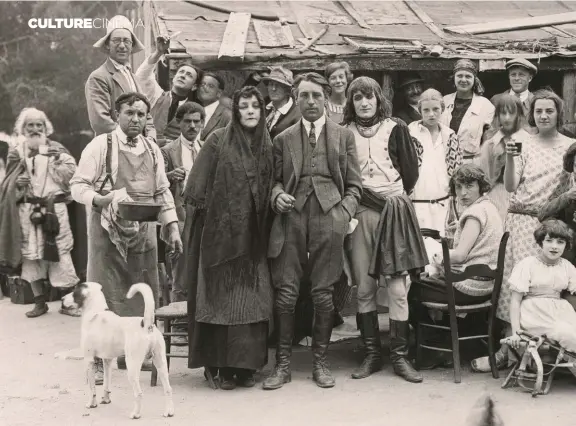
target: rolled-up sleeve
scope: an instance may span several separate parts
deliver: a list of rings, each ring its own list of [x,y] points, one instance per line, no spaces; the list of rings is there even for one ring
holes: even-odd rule
[[[97,193],[95,190],[95,184],[99,179],[102,171],[101,158],[95,139],[83,151],[76,171],[70,182],[71,190],[71,194],[74,200],[87,206],[91,206],[94,198]]]
[[[52,156],[49,161],[49,173],[52,177],[55,183],[65,190],[68,188],[70,181],[74,174],[76,170],[76,163],[73,157],[65,153],[61,153],[58,160],[54,160]]]
[[[155,202],[163,205],[159,218],[159,222],[164,226],[165,226],[173,222],[178,222],[178,219],[173,196],[170,190],[170,184],[166,175],[164,162],[161,150],[157,145],[152,145],[157,159],[157,170],[155,178],[156,180],[156,190],[154,197]]]
[[[153,106],[159,98],[163,92],[162,88],[158,84],[154,74],[154,70],[157,64],[148,64],[148,59],[147,57],[135,73],[136,78],[141,87],[142,92],[148,99]]]

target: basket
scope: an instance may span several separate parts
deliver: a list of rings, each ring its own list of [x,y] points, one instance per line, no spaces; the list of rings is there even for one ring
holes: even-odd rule
[[[121,218],[125,220],[140,222],[157,222],[163,204],[132,201],[118,202],[118,213]]]
[[[11,302],[15,304],[30,304],[34,303],[34,296],[31,288],[31,284],[17,276],[8,277],[8,282]]]

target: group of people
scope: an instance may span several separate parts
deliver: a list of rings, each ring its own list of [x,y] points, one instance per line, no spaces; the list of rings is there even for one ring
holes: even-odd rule
[[[189,368],[205,368],[205,377],[219,376],[221,390],[255,386],[254,374],[267,363],[269,337],[274,336],[277,355],[272,373],[263,381],[263,389],[277,389],[291,381],[290,361],[299,305],[307,297],[314,310],[311,327],[313,361],[312,378],[319,387],[328,388],[336,385],[327,360],[330,338],[353,287],[357,288],[357,322],[366,356],[351,376],[360,380],[383,368],[377,308],[379,287],[386,290],[390,315],[390,358],[395,374],[414,384],[424,379],[409,361],[410,289],[416,288],[432,302],[447,302],[441,255],[427,251],[427,238],[451,237],[450,261],[457,271],[478,263],[496,267],[499,242],[505,230],[511,234],[506,251],[505,279],[497,313],[511,335],[521,329],[556,337],[564,346],[576,348],[575,312],[560,292],[576,290],[573,237],[576,194],[573,184],[575,143],[562,128],[563,101],[549,89],[531,93],[527,87],[538,68],[522,58],[507,62],[510,89],[488,101],[473,61],[457,60],[452,74],[456,92],[444,96],[432,88],[423,91],[424,80],[412,72],[399,83],[405,102],[393,117],[392,104],[374,79],[354,76],[345,61],[328,65],[324,76],[313,71],[296,75],[280,65],[252,76],[230,99],[223,95],[225,82],[220,76],[183,64],[174,75],[170,91],[162,90],[152,70],[168,49],[169,39],[158,38],[156,49],[133,74],[129,66],[130,55],[143,48],[126,17],[113,17],[105,35],[93,45],[109,55],[105,63],[88,77],[85,90],[89,119],[96,136],[83,151],[78,164],[61,145],[48,139],[53,130],[45,113],[32,108],[23,110],[16,125],[17,140],[11,149],[0,149],[0,164],[6,171],[0,189],[0,266],[21,266],[21,278],[31,283],[36,305],[27,315],[34,318],[47,313],[44,280],[70,290],[78,281],[69,255],[73,242],[65,205],[73,198],[88,211],[88,255],[87,280],[101,283],[110,309],[122,316],[142,316],[143,307],[140,299],[126,299],[127,287],[136,282],[148,282],[157,298],[159,289],[158,259],[164,242],[169,276],[173,284],[173,301],[187,301],[189,342]],[[457,305],[482,303],[491,297],[494,282],[474,279],[458,283],[454,290]],[[119,213],[118,203],[129,200],[162,204],[158,223],[126,221]],[[496,356],[499,368],[507,365],[508,355],[504,345]],[[487,357],[472,361],[475,371],[488,371]],[[21,251],[9,250],[7,236],[21,239]],[[430,264],[437,267],[428,280],[418,280]],[[263,82],[269,99],[254,87]]]

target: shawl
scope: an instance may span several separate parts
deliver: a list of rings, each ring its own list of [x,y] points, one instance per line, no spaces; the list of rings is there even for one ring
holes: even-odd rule
[[[255,260],[267,253],[268,239],[271,215],[269,203],[269,199],[274,182],[273,171],[272,145],[269,134],[265,127],[265,117],[264,106],[261,101],[261,117],[252,139],[239,122],[239,114],[235,112],[232,120],[226,128],[217,131],[210,135],[202,149],[204,153],[204,162],[196,161],[190,174],[185,197],[186,203],[206,210],[201,247],[203,271],[208,283],[221,283],[229,288],[236,285],[244,285],[253,286],[255,282]],[[212,155],[207,155],[212,150]]]
[[[24,160],[18,161],[8,162],[5,179],[0,185],[0,272],[7,273],[13,273],[20,265],[22,261],[22,253],[21,249],[22,241],[22,235],[19,217],[19,211],[17,203],[21,191],[18,191],[16,187],[16,180],[26,169],[24,164]]]

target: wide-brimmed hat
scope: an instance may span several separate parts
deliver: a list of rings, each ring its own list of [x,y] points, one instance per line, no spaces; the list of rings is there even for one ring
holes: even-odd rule
[[[527,60],[523,58],[516,58],[518,59],[513,59],[507,62],[505,66],[507,70],[511,68],[512,67],[521,67],[526,69],[532,73],[534,75],[536,74],[538,70],[537,66],[533,64]]]
[[[270,74],[262,78],[262,82],[273,81],[282,84],[289,87],[293,87],[293,72],[281,66],[270,67]]]
[[[110,36],[113,30],[118,29],[124,29],[128,30],[131,34],[133,43],[132,53],[136,53],[145,49],[145,47],[136,36],[134,32],[133,26],[129,19],[122,15],[118,15],[107,21],[106,35],[99,39],[93,46],[100,49],[105,51],[106,42]]]
[[[418,73],[414,72],[407,72],[400,77],[398,83],[398,89],[400,89],[414,83],[420,83],[424,82],[424,79]]]

